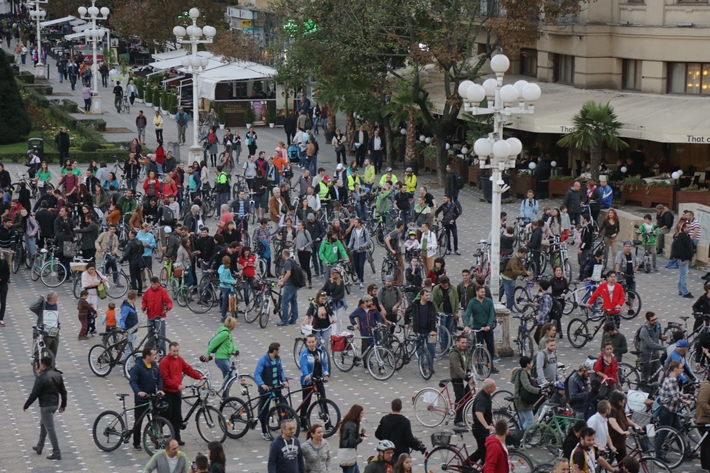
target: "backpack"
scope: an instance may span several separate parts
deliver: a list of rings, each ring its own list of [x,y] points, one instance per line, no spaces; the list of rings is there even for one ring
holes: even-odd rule
[[[532,372],[536,374],[537,374],[537,364],[536,366],[537,360],[537,354],[533,359],[532,368]],[[544,354],[544,360],[543,369],[547,367],[548,363],[548,358],[547,354],[544,350],[540,351]]]
[[[174,213],[170,207],[166,205],[164,205],[162,209],[162,222],[169,225],[175,222],[175,217]]]
[[[305,272],[301,266],[297,263],[295,259],[292,258],[288,261],[291,261],[293,268],[291,272],[290,278],[289,278],[296,288],[303,288],[306,284],[306,277]]]
[[[513,257],[512,253],[511,255],[501,255],[500,258],[500,273],[503,273],[506,269],[507,264]]]
[[[514,385],[519,394],[520,400],[528,405],[533,406],[540,400],[541,394],[535,394],[525,389],[522,384],[521,380],[521,376],[531,376],[522,369],[520,369],[515,380]],[[530,377],[531,384],[536,385],[535,381]]]
[[[570,395],[569,384],[571,378],[575,371],[572,372],[572,373],[567,376],[564,382],[564,391],[566,400],[568,404],[571,403],[571,399]]]
[[[308,115],[305,121],[305,129],[308,130],[312,129],[313,127],[313,122],[312,120]]]
[[[459,172],[455,172],[454,177],[455,181],[456,189],[460,190],[464,188],[466,183],[465,182],[465,181]]]

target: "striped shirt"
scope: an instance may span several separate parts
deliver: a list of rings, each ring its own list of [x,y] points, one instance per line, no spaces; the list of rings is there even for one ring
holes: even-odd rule
[[[690,236],[692,240],[700,239],[701,237],[701,225],[698,219],[694,218],[689,222],[690,230]],[[697,234],[695,233],[696,231],[697,229]]]

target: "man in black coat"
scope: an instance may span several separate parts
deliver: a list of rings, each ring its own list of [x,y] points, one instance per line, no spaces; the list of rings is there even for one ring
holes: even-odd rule
[[[284,124],[284,131],[286,135],[287,141],[287,146],[290,146],[297,130],[297,118],[296,116],[298,112],[294,110],[293,114],[285,117]]]
[[[364,160],[368,150],[367,150],[369,143],[369,138],[368,134],[363,125],[360,124],[359,131],[355,132],[353,144],[353,149],[356,155],[357,167],[362,168],[364,164]]]
[[[396,462],[399,456],[403,453],[409,453],[410,449],[420,450],[420,446],[424,448],[419,440],[413,435],[409,419],[401,414],[402,404],[401,399],[394,399],[391,403],[391,408],[392,412],[382,417],[375,433],[375,437],[379,440],[389,440],[393,442],[395,446],[394,456],[391,461]]]
[[[55,142],[57,146],[59,153],[60,162],[64,162],[69,156],[70,138],[67,132],[66,127],[61,127],[59,133],[55,137]]]
[[[40,372],[36,379],[31,393],[23,407],[24,412],[38,399],[40,407],[40,434],[38,444],[32,448],[39,456],[42,452],[47,434],[49,437],[54,452],[46,458],[52,460],[62,460],[54,424],[54,414],[58,409],[61,414],[65,410],[67,403],[67,392],[61,374],[52,367],[52,357],[46,356],[40,360]]]
[[[36,214],[36,219],[40,228],[38,244],[40,249],[45,247],[45,242],[53,239],[55,235],[54,230],[54,222],[56,217],[52,212],[48,210],[48,202],[44,200],[40,202],[40,210]]]
[[[131,289],[137,290],[140,297],[143,291],[141,273],[141,262],[144,249],[140,241],[136,239],[137,234],[136,230],[131,230],[129,233],[129,240],[124,250],[120,263],[127,261],[129,262],[129,270],[131,281]]]
[[[692,299],[694,296],[687,290],[687,276],[689,267],[694,254],[694,246],[690,234],[690,224],[687,222],[683,224],[682,231],[678,234],[673,242],[671,249],[671,257],[680,261],[679,270],[678,293],[685,298]]]

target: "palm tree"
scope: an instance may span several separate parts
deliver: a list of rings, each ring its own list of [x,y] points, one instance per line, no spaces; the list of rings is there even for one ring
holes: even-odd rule
[[[384,108],[384,114],[389,116],[391,122],[393,127],[397,128],[401,122],[406,122],[406,132],[404,161],[405,167],[410,166],[416,161],[417,125],[423,122],[423,118],[419,107],[413,102],[411,94],[411,84],[401,81],[395,86],[392,94],[390,103]],[[432,105],[427,101],[428,106]],[[393,160],[393,155],[389,157]]]
[[[590,159],[592,179],[598,182],[602,153],[604,146],[616,151],[628,148],[628,144],[619,137],[619,131],[623,124],[617,120],[617,116],[608,102],[606,104],[589,101],[583,105],[578,114],[573,117],[574,131],[566,135],[558,141],[558,145],[565,147],[574,147],[590,153]]]

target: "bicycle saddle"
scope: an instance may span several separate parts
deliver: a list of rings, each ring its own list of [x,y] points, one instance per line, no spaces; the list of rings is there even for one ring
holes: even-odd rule
[[[682,320],[682,321],[686,321],[691,317],[687,316],[682,316],[678,318]]]
[[[504,400],[508,402],[513,402],[515,398],[514,396],[507,396],[503,398],[505,399]]]
[[[122,400],[126,397],[130,396],[130,394],[116,394],[117,397]]]
[[[451,378],[447,378],[447,379],[440,380],[439,385],[439,387],[443,387],[447,384],[453,380]]]
[[[643,244],[641,240],[633,240],[633,244],[634,246],[638,246]]]
[[[469,431],[469,429],[464,427],[455,427],[452,429],[455,434],[461,434],[468,433]]]
[[[641,352],[639,351],[629,351],[629,353],[633,355],[637,355],[637,356],[641,354]]]

